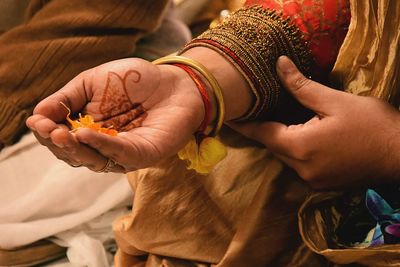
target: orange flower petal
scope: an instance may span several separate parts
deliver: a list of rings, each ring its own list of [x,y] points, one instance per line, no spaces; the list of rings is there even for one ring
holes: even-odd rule
[[[76,130],[80,128],[88,128],[96,131],[100,133],[106,134],[112,136],[117,136],[118,132],[118,131],[114,129],[101,127],[101,124],[95,122],[93,117],[91,115],[87,115],[81,116],[83,115],[79,114],[79,119],[73,121],[70,117],[71,111],[64,103],[60,102],[68,111],[68,113],[66,117],[66,119],[71,126],[72,130]]]

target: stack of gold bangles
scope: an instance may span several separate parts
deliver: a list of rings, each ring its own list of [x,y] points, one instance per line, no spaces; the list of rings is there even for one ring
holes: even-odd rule
[[[164,64],[182,64],[198,72],[209,84],[214,94],[217,101],[217,120],[202,133],[194,135],[187,145],[181,150],[178,153],[179,158],[188,162],[188,169],[193,169],[199,173],[206,174],[210,172],[217,163],[224,159],[227,153],[226,147],[221,142],[215,138],[222,126],[224,121],[225,111],[225,107],[221,88],[214,76],[200,63],[192,59],[181,56],[168,56],[156,60],[152,63],[157,65]]]

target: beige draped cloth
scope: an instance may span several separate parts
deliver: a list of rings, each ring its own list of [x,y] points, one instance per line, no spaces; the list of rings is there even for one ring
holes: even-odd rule
[[[135,195],[133,213],[114,222],[114,230],[119,246],[115,261],[116,266],[144,266],[148,267],[165,266],[171,267],[184,266],[247,266],[327,266],[327,259],[340,264],[361,263],[373,266],[394,266],[400,255],[400,245],[388,247],[360,250],[350,249],[345,252],[328,247],[329,232],[325,223],[335,221],[335,214],[325,200],[340,197],[340,193],[324,193],[312,194],[307,185],[272,156],[267,150],[229,130],[225,129],[220,136],[228,148],[228,157],[206,177],[185,169],[184,163],[174,158],[166,160],[156,167],[131,173],[129,180]],[[399,88],[399,68],[400,0],[353,0],[351,4],[352,18],[350,29],[342,48],[334,72],[335,79],[352,93],[375,96],[395,102],[396,92]]]
[[[297,224],[297,212],[309,191],[307,185],[288,170],[265,149],[226,128],[220,136],[228,148],[228,157],[216,167],[210,175],[205,176],[186,170],[185,163],[176,158],[168,159],[156,167],[132,173],[128,177],[134,193],[134,206],[132,214],[120,219],[114,223],[114,230],[120,249],[116,258],[116,266],[266,266],[289,266],[296,254],[307,250],[302,246]],[[301,261],[307,260],[303,255],[296,260]]]
[[[398,106],[399,102],[400,82],[400,0],[379,0],[359,1],[353,0],[351,4],[352,19],[350,24],[348,33],[340,51],[336,64],[332,73],[333,78],[343,84],[342,88],[351,93],[360,95],[377,97]],[[310,196],[303,205],[299,213],[299,224],[301,233],[306,244],[313,251],[324,256],[331,261],[340,264],[360,263],[366,266],[400,266],[400,245],[387,245],[362,249],[358,248],[335,249],[330,244],[332,240],[332,230],[336,227],[341,216],[335,208],[335,201],[343,196],[341,192],[332,192],[330,193],[316,193]]]

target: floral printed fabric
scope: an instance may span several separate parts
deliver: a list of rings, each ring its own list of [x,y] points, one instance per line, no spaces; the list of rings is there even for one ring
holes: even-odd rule
[[[377,222],[376,226],[370,233],[364,243],[365,244],[369,244],[369,246],[374,246],[386,244],[396,244],[400,243],[400,209],[393,209],[378,193],[371,189],[369,189],[366,194],[366,205],[370,213]]]

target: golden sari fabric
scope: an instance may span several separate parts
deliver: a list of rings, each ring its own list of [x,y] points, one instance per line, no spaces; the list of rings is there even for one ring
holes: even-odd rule
[[[359,1],[353,0],[351,4],[352,18],[348,34],[341,49],[332,75],[335,80],[341,83],[341,87],[354,94],[377,97],[398,105],[398,93],[400,89],[400,0],[379,0]],[[358,263],[368,266],[400,266],[400,245],[388,245],[366,248],[340,248],[335,244],[334,235],[342,216],[336,207],[337,200],[343,197],[344,193],[338,192],[330,193],[316,193],[309,197],[303,205],[299,213],[299,219],[300,231],[304,241],[311,250],[324,256],[331,261],[340,264]]]
[[[377,97],[398,104],[396,97],[400,88],[400,1],[394,0],[366,0],[362,1],[352,0],[351,3],[351,10],[352,18],[348,33],[340,51],[336,64],[332,73],[333,78],[339,82],[348,92],[360,95],[365,95]]]
[[[291,262],[309,262],[313,255],[302,245],[297,225],[297,212],[309,191],[307,185],[288,170],[265,149],[225,128],[220,137],[228,148],[228,157],[216,167],[210,175],[205,176],[186,170],[185,163],[175,158],[166,160],[157,167],[129,174],[129,180],[135,193],[132,213],[115,222],[114,231],[120,249],[116,257],[116,266],[264,266],[293,266]]]
[[[246,267],[269,266],[328,266],[326,258],[338,264],[359,263],[375,266],[393,266],[400,261],[400,245],[379,247],[368,249],[337,249],[330,247],[331,234],[336,226],[340,215],[332,204],[333,200],[341,197],[341,193],[323,193],[313,194],[306,200],[310,191],[307,185],[278,161],[265,149],[225,128],[220,137],[228,148],[228,156],[210,175],[202,176],[185,169],[185,163],[175,158],[167,159],[158,166],[129,174],[129,180],[135,195],[132,213],[115,221],[114,230],[119,247],[115,260],[116,266],[176,267],[181,266],[242,266]],[[352,20],[349,33],[342,48],[334,72],[336,78],[352,93],[371,95],[393,100],[399,81],[399,50],[400,0],[355,0],[351,2]]]

